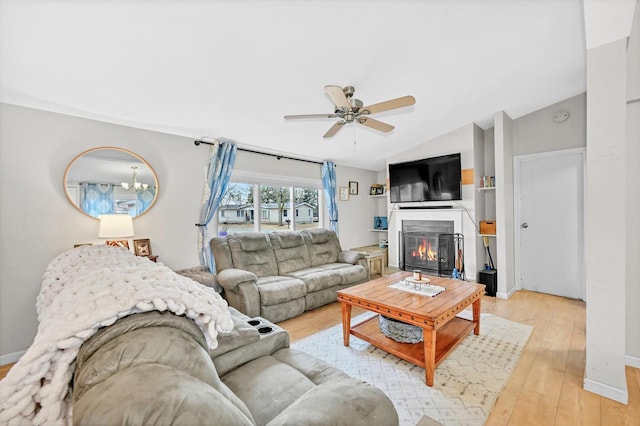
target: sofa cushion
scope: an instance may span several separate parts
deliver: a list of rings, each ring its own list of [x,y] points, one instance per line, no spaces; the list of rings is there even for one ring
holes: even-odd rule
[[[139,399],[157,411],[163,411],[157,407],[165,404],[167,418],[174,416],[187,416],[179,406],[170,408],[179,402],[178,394],[166,388],[166,384],[155,386],[149,383],[147,366],[156,366],[151,374],[165,375],[166,381],[177,375],[184,379],[185,394],[198,391],[193,387],[199,382],[201,390],[211,389],[215,398],[224,398],[250,418],[249,410],[220,380],[210,356],[203,334],[192,320],[166,312],[151,311],[132,315],[122,318],[110,326],[101,329],[82,345],[76,359],[76,369],[74,375],[74,423],[79,410],[83,410],[84,424],[90,424],[100,417],[94,417],[93,410],[105,400],[108,390],[113,397],[109,402],[117,406],[125,401]],[[145,393],[133,390],[139,388],[150,389],[149,396]],[[153,397],[156,404],[150,404],[148,399]],[[122,395],[136,395],[137,398],[128,398]],[[179,389],[181,383],[172,385]],[[101,406],[99,411],[108,410]],[[192,401],[199,404],[204,401]],[[139,386],[133,386],[137,381]]]
[[[331,271],[340,277],[340,286],[358,283],[368,279],[368,270],[362,265],[358,264],[354,265],[343,263],[329,263],[318,267],[330,271]]]
[[[287,231],[283,232],[273,232],[269,234],[271,242],[278,265],[278,275],[286,275],[291,272],[310,267],[311,262],[308,248],[301,233],[293,231]]]
[[[338,261],[338,254],[341,250],[338,240],[334,232],[320,228],[301,231],[306,240],[311,260],[311,266],[317,266],[329,263],[333,263]]]
[[[285,363],[279,361],[272,356],[266,356],[257,359],[235,370],[220,379],[245,403],[258,425],[265,425],[298,399],[302,395],[314,387],[314,383],[298,370]]]
[[[258,278],[257,285],[262,307],[263,306],[274,305],[286,302],[303,297],[306,293],[306,285],[302,280],[290,277],[282,276],[271,276],[267,277]]]
[[[313,267],[299,270],[288,273],[287,275],[296,278],[298,278],[305,282],[307,288],[307,292],[313,292],[336,286],[341,284],[341,276],[336,270],[328,270],[321,267]]]
[[[273,245],[274,240],[278,241],[279,247],[284,249],[287,248],[299,247],[300,246],[305,245],[304,240],[302,236],[299,232],[291,231],[287,231],[281,232],[276,231],[269,234]]]
[[[293,349],[283,349],[274,353],[273,357],[279,361],[302,373],[305,377],[316,385],[303,394],[292,404],[269,423],[270,426],[283,425],[310,425],[317,426],[329,424],[335,424],[369,426],[374,425],[389,426],[398,424],[397,412],[388,397],[380,390],[369,384],[349,376],[342,371],[306,353]],[[331,407],[331,414],[327,413],[327,407]],[[252,413],[251,406],[247,404]]]
[[[121,371],[90,388],[82,398],[73,402],[73,422],[75,426],[109,425],[128,424],[132,425],[153,424],[203,425],[207,424],[236,425],[254,425],[249,409],[231,391],[227,392],[234,397],[235,402],[224,396],[219,391],[184,371],[156,363],[147,363],[133,366]]]
[[[312,244],[321,244],[329,242],[331,238],[331,235],[329,230],[322,228],[315,229],[304,230],[310,237]]]
[[[258,232],[250,232],[246,233],[235,234],[230,237],[235,238],[239,241],[240,246],[243,251],[248,252],[262,251],[270,248],[269,243],[267,237],[264,233]]]
[[[230,250],[234,268],[249,271],[260,277],[271,276],[278,275],[277,262],[269,238],[265,233],[258,232],[231,233],[227,238],[228,245]]]

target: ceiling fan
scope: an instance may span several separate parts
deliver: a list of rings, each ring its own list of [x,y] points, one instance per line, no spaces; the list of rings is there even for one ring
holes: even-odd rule
[[[335,105],[335,112],[328,114],[317,114],[287,115],[283,117],[287,119],[314,118],[341,118],[322,137],[327,138],[334,136],[346,123],[357,122],[368,127],[384,132],[389,132],[394,129],[394,126],[369,117],[372,114],[389,110],[414,105],[415,103],[415,98],[409,95],[374,104],[364,107],[362,101],[353,97],[355,90],[353,86],[347,86],[343,88],[333,85],[326,85],[324,89]]]

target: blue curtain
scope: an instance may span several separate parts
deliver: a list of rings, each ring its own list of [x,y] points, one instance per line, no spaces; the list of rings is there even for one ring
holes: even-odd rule
[[[237,146],[233,141],[224,139],[218,139],[215,145],[212,145],[209,152],[209,162],[207,168],[207,174],[205,179],[204,194],[203,198],[199,224],[198,246],[199,250],[200,264],[208,266],[210,271],[215,273],[215,264],[211,252],[207,235],[207,226],[215,214],[228,187],[237,152]]]
[[[97,217],[102,214],[114,214],[114,192],[112,184],[104,183],[93,183],[81,182],[80,187],[82,201],[81,203],[83,211],[92,216]]]
[[[136,215],[140,215],[147,209],[154,199],[155,197],[156,187],[149,186],[147,190],[137,193],[138,209]]]
[[[322,180],[329,218],[331,230],[332,230],[338,233],[338,210],[336,200],[336,194],[337,190],[336,185],[335,167],[333,162],[325,161],[322,166]]]

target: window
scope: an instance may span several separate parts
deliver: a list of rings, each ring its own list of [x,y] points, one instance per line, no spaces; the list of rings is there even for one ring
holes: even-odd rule
[[[253,196],[253,185],[244,183],[237,183],[231,182],[222,200],[219,208],[218,223],[218,235],[225,235],[232,232],[242,232],[253,231],[254,227]]]
[[[303,229],[316,228],[320,227],[319,218],[319,196],[320,190],[312,188],[294,188],[294,195],[296,207],[296,217],[295,221],[296,225],[296,229]]]
[[[220,206],[218,216],[218,235],[225,235],[232,232],[245,232],[259,230],[266,232],[276,230],[316,228],[320,226],[318,214],[318,208],[319,190],[314,188],[300,188],[288,186],[268,185],[256,185],[245,183],[231,182]],[[259,197],[259,203],[254,205],[254,197]],[[290,216],[295,208],[295,220]],[[259,223],[255,223],[259,212]]]
[[[262,211],[268,211],[269,215],[263,215],[260,227],[261,231],[267,232],[277,230],[287,229],[291,222],[285,214],[290,204],[291,187],[260,185],[260,201]]]

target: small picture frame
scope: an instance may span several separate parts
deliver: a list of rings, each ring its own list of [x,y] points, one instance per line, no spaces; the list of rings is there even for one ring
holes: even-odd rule
[[[137,256],[149,257],[152,256],[152,252],[150,243],[150,239],[139,239],[133,240],[134,248],[134,254]]]
[[[370,195],[376,195],[377,193],[377,188],[374,184],[372,187],[371,185],[370,191]]]
[[[128,240],[107,240],[105,244],[111,246],[119,247],[123,247],[129,249],[129,245]]]
[[[340,187],[339,190],[339,199],[342,201],[348,201],[349,199],[349,188],[347,187]]]
[[[352,195],[358,195],[358,182],[356,181],[349,181],[349,194]]]
[[[380,195],[384,194],[384,187],[381,185],[376,187],[376,195]]]

